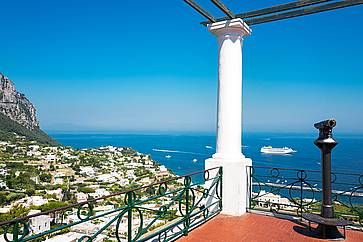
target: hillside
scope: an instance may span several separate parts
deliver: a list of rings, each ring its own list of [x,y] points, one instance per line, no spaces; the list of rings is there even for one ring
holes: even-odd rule
[[[31,140],[35,140],[39,142],[40,143],[50,145],[57,145],[59,144],[40,129],[39,128],[35,128],[32,130],[30,130],[21,125],[4,115],[4,114],[0,113],[0,140],[6,141],[9,140],[14,140],[16,135],[14,133],[21,136],[25,136],[27,139]]]

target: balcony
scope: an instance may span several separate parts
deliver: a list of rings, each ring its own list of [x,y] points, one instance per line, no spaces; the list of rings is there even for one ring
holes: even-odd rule
[[[166,180],[146,186],[59,208],[0,223],[0,241],[14,242],[31,241],[79,241],[172,241],[176,240],[185,241],[266,241],[267,237],[271,241],[317,241],[314,224],[310,231],[307,223],[302,217],[302,213],[320,213],[321,189],[320,178],[320,171],[312,171],[271,167],[262,167],[255,166],[246,168],[247,180],[243,183],[247,185],[248,213],[242,216],[229,216],[223,215],[223,188],[222,184],[223,174],[222,166],[195,173]],[[333,172],[333,190],[335,215],[340,218],[348,219],[353,222],[346,230],[347,241],[363,241],[362,223],[363,219],[363,175]]]
[[[232,241],[322,241],[316,231],[316,225],[312,225],[310,229],[307,221],[302,218],[302,213],[320,213],[321,199],[321,171],[280,168],[273,167],[253,166],[247,168],[249,174],[249,204],[248,213],[242,216],[238,217],[219,215],[207,223],[195,229],[185,237],[182,238],[178,241]],[[336,172],[332,172],[332,182],[335,216],[344,219],[349,220],[353,223],[346,231],[346,241],[363,241],[363,176],[359,174]],[[345,234],[344,229],[340,227],[340,233]]]
[[[314,237],[313,233],[310,233],[306,223],[269,216],[260,215],[252,213],[249,213],[240,217],[234,217],[219,215],[216,218],[192,231],[188,236],[182,238],[178,241],[182,242],[197,241],[201,242],[214,241],[226,241],[230,242],[251,241],[277,241],[281,242],[290,241],[304,241],[308,242],[317,241],[326,241]],[[347,230],[346,242],[363,241],[363,232],[351,230]]]

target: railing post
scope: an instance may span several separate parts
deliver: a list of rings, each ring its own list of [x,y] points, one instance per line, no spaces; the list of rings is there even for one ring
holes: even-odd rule
[[[247,205],[248,203],[248,208],[247,208],[248,210],[251,209],[251,205],[252,197],[253,186],[252,181],[253,183],[252,174],[252,168],[253,170],[252,166],[248,166],[247,169],[247,181],[248,189],[248,193],[247,200],[248,198]]]
[[[300,211],[300,219],[302,219],[303,209],[303,174],[306,172],[302,170],[298,171],[300,172],[300,178],[299,176],[300,184],[300,209],[299,207]]]
[[[19,240],[19,224],[20,223],[16,222],[13,227],[13,240],[14,242],[18,242]]]
[[[128,242],[131,242],[132,240],[132,216],[133,200],[133,192],[129,192],[126,194],[127,198],[128,214],[128,235],[127,233]]]
[[[185,205],[186,207],[185,218],[184,216],[185,222],[185,228],[184,235],[187,235],[189,230],[190,222],[189,205],[189,198],[190,192],[189,192],[191,180],[192,179],[188,176],[186,176],[184,181],[185,191],[186,201]]]

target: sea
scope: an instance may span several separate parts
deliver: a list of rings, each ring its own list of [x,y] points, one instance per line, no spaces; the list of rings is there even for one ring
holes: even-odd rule
[[[87,148],[95,148],[110,145],[118,147],[130,147],[142,153],[150,154],[154,160],[164,165],[178,175],[184,175],[204,170],[204,161],[215,153],[216,136],[209,134],[130,134],[106,133],[50,133],[50,135],[62,144],[68,146],[78,149]],[[252,159],[253,166],[257,166],[299,169],[321,171],[321,155],[320,150],[313,144],[318,134],[299,134],[293,133],[289,134],[265,133],[244,133],[243,135],[241,148],[245,156]],[[337,134],[333,137],[338,141],[338,145],[332,150],[332,170],[336,172],[363,174],[363,135],[357,135]],[[288,155],[275,155],[263,154],[259,151],[262,146],[283,147],[290,147],[298,152]],[[363,178],[359,176],[355,182],[359,184],[359,178],[363,184]],[[317,173],[316,178],[321,175]]]

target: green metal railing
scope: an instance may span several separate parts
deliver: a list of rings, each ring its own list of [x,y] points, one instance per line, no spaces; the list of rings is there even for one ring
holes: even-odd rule
[[[300,217],[305,213],[315,213],[319,214],[321,211],[322,191],[321,176],[321,171],[317,170],[306,170],[291,168],[284,168],[261,166],[249,166],[248,169],[249,211],[257,210]],[[332,171],[332,189],[333,204],[335,217],[341,218],[352,221],[355,226],[363,227],[363,174],[338,172]]]
[[[93,241],[100,236],[111,240],[124,241],[171,241],[188,234],[188,232],[218,214],[222,208],[222,168],[218,167],[184,176],[181,176],[131,190],[114,194],[72,205],[0,223],[0,227],[4,234],[2,235],[7,242],[39,241],[72,231],[77,233],[79,242],[88,241]],[[49,219],[51,228],[44,231],[34,227],[43,219]],[[193,178],[203,176],[203,181],[193,183]],[[112,209],[100,211],[99,209],[111,204]],[[82,231],[82,226],[86,227],[89,232]]]

